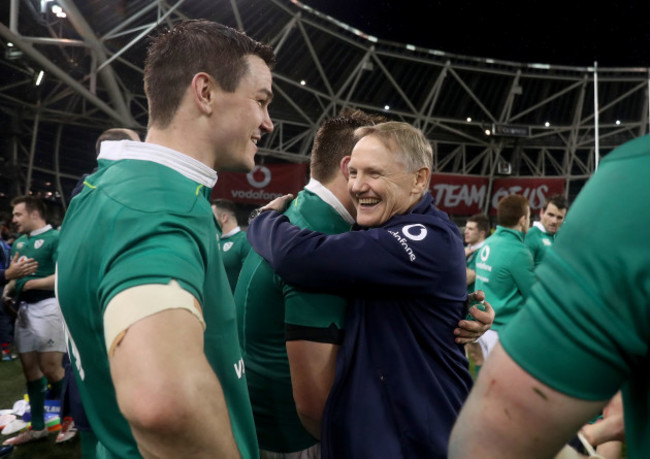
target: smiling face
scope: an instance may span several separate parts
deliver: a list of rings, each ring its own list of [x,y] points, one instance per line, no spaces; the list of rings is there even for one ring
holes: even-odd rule
[[[247,172],[253,169],[255,165],[254,158],[262,135],[273,130],[273,124],[268,113],[268,107],[273,97],[272,88],[272,78],[270,69],[262,59],[254,55],[245,56],[248,64],[248,69],[241,79],[237,88],[234,92],[227,92],[217,88],[212,120],[213,132],[212,141],[217,151],[215,165],[215,169]]]
[[[546,210],[540,210],[540,220],[542,224],[546,230],[548,234],[555,234],[563,223],[567,210],[568,209],[560,209],[552,203],[548,203]]]
[[[418,172],[409,172],[401,160],[400,153],[393,152],[375,135],[371,134],[360,139],[354,147],[348,167],[349,172],[348,189],[357,212],[357,224],[366,227],[377,227],[382,225],[394,215],[405,213],[420,200],[425,187],[418,178]]]

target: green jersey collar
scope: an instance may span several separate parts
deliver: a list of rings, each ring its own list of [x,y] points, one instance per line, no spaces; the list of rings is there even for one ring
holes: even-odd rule
[[[334,209],[345,221],[351,225],[355,223],[355,220],[343,205],[334,194],[317,180],[311,177],[309,182],[305,187],[305,189],[313,193]]]
[[[29,237],[32,237],[37,236],[46,232],[54,228],[49,224],[48,224],[44,226],[31,232],[30,231]]]
[[[208,188],[212,188],[215,184],[217,180],[217,172],[199,161],[175,150],[155,144],[135,141],[121,140],[123,141],[108,141],[102,142],[100,152],[98,159],[111,160],[115,161],[124,159],[148,161],[160,164],[176,171],[193,181],[202,185]]]

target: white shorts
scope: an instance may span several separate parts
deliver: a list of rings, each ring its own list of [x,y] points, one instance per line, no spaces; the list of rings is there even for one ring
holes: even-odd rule
[[[478,338],[477,343],[480,345],[484,360],[486,359],[499,340],[498,335],[496,331],[490,329],[485,332],[482,336]]]
[[[318,443],[304,450],[290,453],[280,453],[262,450],[260,450],[260,459],[321,459],[321,447],[320,443]]]
[[[66,352],[65,337],[62,315],[56,298],[52,297],[33,303],[20,302],[15,327],[15,345],[18,353],[37,352]]]

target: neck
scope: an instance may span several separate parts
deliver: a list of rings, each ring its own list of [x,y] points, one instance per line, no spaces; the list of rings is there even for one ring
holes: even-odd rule
[[[228,233],[238,226],[236,223],[232,223],[228,222],[222,226],[222,230],[223,234],[227,234]]]
[[[354,217],[356,214],[356,210],[352,202],[347,186],[347,181],[343,175],[339,173],[337,173],[334,179],[327,182],[321,182],[323,186],[327,188],[341,203],[350,214]]]
[[[211,150],[201,137],[198,130],[194,127],[186,126],[187,123],[179,122],[175,118],[170,125],[162,129],[155,127],[150,127],[146,137],[145,142],[151,143],[175,150],[201,162],[211,168],[215,169],[215,163]],[[186,132],[193,132],[193,136],[188,136]]]

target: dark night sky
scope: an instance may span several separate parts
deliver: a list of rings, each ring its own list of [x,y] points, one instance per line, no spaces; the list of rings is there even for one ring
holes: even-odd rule
[[[402,42],[459,54],[524,62],[533,62],[563,65],[590,66],[597,60],[600,67],[650,67],[650,2],[633,0],[604,2],[566,0],[490,1],[434,0],[430,1],[396,0],[357,1],[353,0],[301,0],[306,4],[381,39]]]

